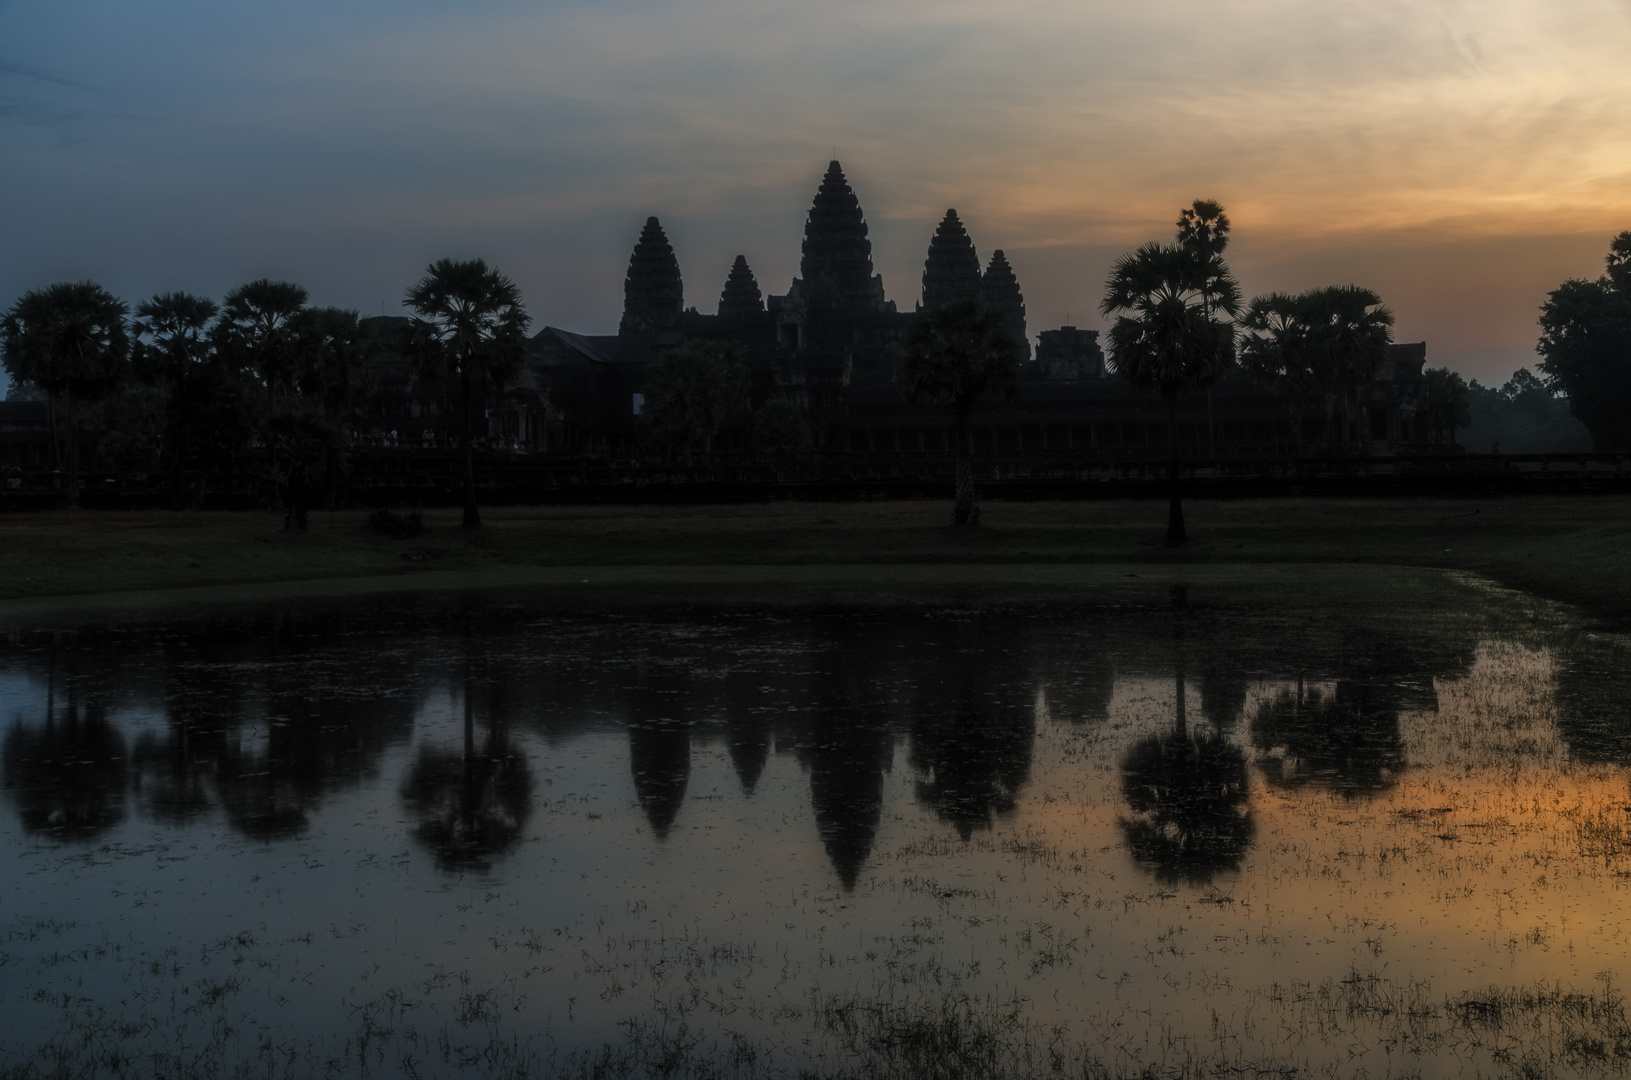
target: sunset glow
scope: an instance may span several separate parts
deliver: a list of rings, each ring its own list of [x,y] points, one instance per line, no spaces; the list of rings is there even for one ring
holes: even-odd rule
[[[866,210],[888,295],[910,308],[935,220],[955,205],[981,253],[1004,247],[1026,292],[1033,329],[1093,319],[1108,261],[1130,245],[1167,235],[1178,206],[1199,195],[1222,200],[1236,224],[1232,260],[1247,292],[1355,281],[1378,290],[1397,313],[1400,340],[1428,340],[1431,359],[1490,381],[1532,362],[1537,305],[1564,277],[1597,276],[1609,236],[1631,226],[1631,6],[1620,0],[1328,4],[1298,0],[1235,3],[892,3],[681,2],[280,5],[45,3],[0,3],[0,190],[8,228],[0,302],[51,279],[93,277],[130,299],[177,287],[216,295],[260,274],[301,281],[322,301],[395,312],[402,288],[431,257],[483,255],[518,278],[537,321],[601,333],[616,325],[627,253],[646,215],[660,215],[682,261],[688,304],[711,311],[733,256],[744,253],[768,290],[783,291],[796,272],[803,215],[828,157],[841,158]]]

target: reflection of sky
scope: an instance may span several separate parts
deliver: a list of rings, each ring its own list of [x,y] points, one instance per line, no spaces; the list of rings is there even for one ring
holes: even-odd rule
[[[1379,289],[1398,312],[1400,340],[1429,340],[1432,358],[1490,379],[1532,360],[1535,307],[1564,276],[1596,275],[1608,236],[1629,226],[1631,9],[1621,0],[1329,4],[1308,0],[1249,0],[1226,9],[1177,0],[1135,5],[1026,0],[1017,3],[691,0],[677,2],[238,4],[0,1],[0,196],[9,258],[0,272],[0,303],[45,280],[91,275],[129,298],[175,287],[216,294],[262,273],[302,281],[319,301],[392,311],[403,287],[434,256],[482,254],[517,276],[539,321],[605,333],[617,322],[623,264],[645,214],[663,216],[687,277],[687,303],[710,310],[734,254],[746,254],[767,291],[783,291],[796,270],[802,217],[826,160],[836,149],[863,199],[889,296],[911,307],[929,234],[947,205],[960,210],[982,254],[1005,247],[1028,295],[1033,331],[1066,319],[1090,326],[1107,260],[1132,243],[1165,235],[1179,205],[1201,194],[1224,200],[1236,222],[1235,264],[1248,292],[1355,280]]]
[[[1257,837],[1240,868],[1208,884],[1163,884],[1125,855],[1117,763],[1137,740],[1172,728],[1173,684],[1142,675],[1118,681],[1103,720],[1037,719],[1035,767],[1016,808],[965,844],[915,796],[904,742],[896,742],[873,850],[853,893],[840,890],[816,833],[808,772],[788,749],[773,754],[753,796],[744,796],[717,725],[698,726],[684,808],[665,841],[648,832],[630,779],[626,738],[601,728],[555,742],[518,738],[537,776],[536,808],[523,843],[485,875],[445,875],[413,843],[395,789],[412,756],[408,745],[386,750],[375,781],[334,791],[306,833],[267,844],[232,836],[217,817],[170,829],[134,818],[92,844],[51,845],[19,836],[10,817],[0,819],[0,895],[12,930],[48,924],[38,940],[13,940],[0,974],[0,1041],[49,1028],[58,1012],[33,989],[67,986],[130,1013],[161,1010],[172,987],[238,978],[225,1010],[247,1032],[261,1024],[320,1037],[351,1030],[359,1007],[402,989],[425,1029],[452,1013],[457,995],[496,991],[503,1032],[549,1033],[565,1048],[621,1037],[624,1018],[683,1008],[700,1031],[721,1027],[797,1048],[801,1006],[823,994],[875,994],[898,1001],[947,992],[1026,1001],[1027,1015],[1085,1038],[1113,1029],[1121,1046],[1214,1038],[1214,1016],[1238,1032],[1248,1056],[1279,1053],[1287,1007],[1323,984],[1375,973],[1402,989],[1421,979],[1426,998],[1541,980],[1589,990],[1598,971],[1631,972],[1622,919],[1625,883],[1581,853],[1569,824],[1572,807],[1619,807],[1625,794],[1623,769],[1536,767],[1519,744],[1477,741],[1514,727],[1546,743],[1553,673],[1547,653],[1485,642],[1473,667],[1443,684],[1439,711],[1406,713],[1403,724],[1419,757],[1397,788],[1360,800],[1315,788],[1287,791],[1252,782]],[[417,740],[455,743],[460,703],[438,692],[420,705]],[[1342,1061],[1355,1044],[1304,1031],[1295,1054]],[[113,922],[119,944],[62,967],[51,958],[95,944]],[[1470,735],[1435,749],[1434,729]],[[1278,692],[1278,683],[1253,684],[1252,703]]]

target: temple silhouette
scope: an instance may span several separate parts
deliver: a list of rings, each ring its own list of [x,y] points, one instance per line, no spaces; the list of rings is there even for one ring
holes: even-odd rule
[[[982,404],[972,433],[976,450],[1064,450],[1114,453],[1166,447],[1166,415],[1159,397],[1132,387],[1108,371],[1097,330],[1068,326],[1040,330],[1032,346],[1022,285],[1001,248],[982,261],[968,227],[950,208],[928,238],[919,300],[904,306],[889,298],[873,263],[868,227],[859,198],[835,159],[822,177],[806,217],[798,275],[782,293],[767,293],[744,255],[722,270],[712,313],[687,305],[679,261],[657,217],[648,217],[632,250],[624,283],[624,308],[617,335],[587,335],[548,325],[532,338],[526,371],[501,399],[481,407],[491,436],[516,446],[548,451],[622,455],[637,450],[640,397],[647,366],[664,351],[691,340],[731,342],[749,363],[753,405],[778,395],[796,402],[810,418],[814,449],[876,454],[950,450],[949,418],[941,408],[906,403],[893,380],[904,338],[918,310],[971,296],[1000,311],[1020,353],[1021,384],[1016,400]],[[1295,405],[1240,373],[1180,405],[1179,443],[1218,452],[1285,453],[1318,444],[1325,433],[1325,403]],[[1383,371],[1349,403],[1347,442],[1360,453],[1383,454],[1450,449],[1450,433],[1434,420],[1423,373],[1426,343],[1394,345]],[[395,398],[387,387],[376,399],[381,430],[453,429],[435,387],[411,387],[402,364]],[[750,432],[745,423],[721,435],[724,449],[750,449]]]

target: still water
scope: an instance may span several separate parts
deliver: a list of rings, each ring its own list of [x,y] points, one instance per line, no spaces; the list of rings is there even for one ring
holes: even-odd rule
[[[1340,604],[1286,584],[1222,590],[1197,582],[1007,606],[608,605],[527,593],[300,602],[12,628],[0,654],[0,1068],[7,1075],[720,1075],[1479,1076],[1619,1073],[1631,1060],[1622,989],[1631,978],[1631,650],[1560,610],[1486,587],[1425,575],[1377,576]]]

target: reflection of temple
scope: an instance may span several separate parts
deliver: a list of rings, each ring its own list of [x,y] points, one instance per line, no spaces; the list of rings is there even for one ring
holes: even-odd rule
[[[680,263],[657,217],[647,218],[630,257],[618,334],[591,335],[545,326],[534,336],[526,370],[501,401],[478,402],[474,416],[496,440],[536,450],[617,454],[634,450],[645,368],[655,357],[689,339],[728,341],[740,348],[750,367],[754,405],[772,396],[788,397],[808,411],[817,449],[887,455],[946,451],[949,421],[943,409],[905,404],[893,380],[903,337],[916,313],[899,309],[874,271],[868,228],[858,197],[835,160],[821,180],[806,219],[799,274],[783,293],[765,295],[745,256],[718,270],[721,289],[709,312],[685,305]],[[1092,457],[1133,455],[1166,447],[1166,410],[1160,400],[1107,373],[1097,330],[1067,326],[1040,332],[1033,354],[1022,287],[1002,249],[983,264],[964,222],[949,209],[928,240],[920,293],[925,307],[972,295],[1001,311],[1024,363],[1017,400],[982,405],[972,433],[976,449],[1060,452]],[[1179,443],[1233,455],[1291,452],[1320,443],[1326,421],[1324,401],[1293,407],[1239,374],[1180,406]],[[1347,442],[1363,453],[1388,454],[1443,442],[1430,425],[1424,377],[1425,344],[1395,346],[1382,372],[1343,409]],[[388,353],[384,384],[365,411],[374,432],[455,431],[449,387],[415,385],[400,354]],[[745,449],[750,428],[743,416],[722,432],[718,447]],[[398,340],[407,320],[378,320],[387,342]]]

